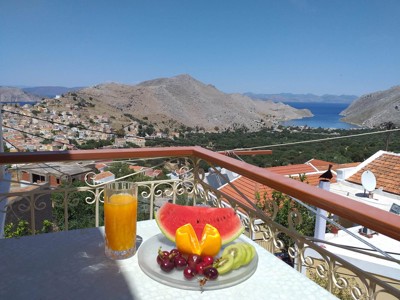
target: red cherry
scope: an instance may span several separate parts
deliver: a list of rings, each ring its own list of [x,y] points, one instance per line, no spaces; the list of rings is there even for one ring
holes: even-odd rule
[[[208,266],[203,262],[200,262],[200,263],[196,265],[196,270],[197,274],[203,275],[203,273],[204,269]]]
[[[176,256],[174,260],[174,264],[176,269],[181,270],[185,269],[187,265],[187,263],[186,259],[182,256]]]
[[[188,265],[191,267],[196,268],[196,265],[200,263],[202,260],[201,256],[194,254],[190,254],[187,260]]]
[[[185,268],[183,272],[185,278],[190,280],[191,279],[196,275],[196,270],[193,268],[188,266],[188,267]]]
[[[165,259],[169,258],[170,253],[167,251],[163,251],[162,252],[161,247],[158,252],[157,258],[157,262],[160,266],[161,264]]]
[[[214,260],[215,259],[211,256],[207,255],[202,257],[202,261],[208,266],[213,264]]]

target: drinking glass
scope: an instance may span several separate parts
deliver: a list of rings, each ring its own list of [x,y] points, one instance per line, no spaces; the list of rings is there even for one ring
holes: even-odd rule
[[[107,184],[104,190],[104,213],[105,235],[105,252],[106,256],[112,259],[123,259],[128,258],[134,255],[136,251],[136,236],[137,214],[137,207],[138,203],[137,198],[137,187],[136,183],[123,181],[121,182],[115,182]]]

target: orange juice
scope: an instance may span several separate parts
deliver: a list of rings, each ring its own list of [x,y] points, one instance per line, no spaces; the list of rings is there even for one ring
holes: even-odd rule
[[[137,206],[137,198],[129,194],[114,194],[104,201],[104,215],[106,242],[106,246],[113,251],[125,251],[135,247],[136,239]]]

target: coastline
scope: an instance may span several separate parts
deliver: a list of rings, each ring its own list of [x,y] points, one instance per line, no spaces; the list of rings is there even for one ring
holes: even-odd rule
[[[280,125],[284,126],[305,127],[317,128],[334,129],[355,129],[363,127],[358,124],[353,124],[343,121],[341,113],[350,104],[344,103],[334,103],[312,102],[286,102],[286,104],[290,105],[298,109],[309,109],[314,116],[312,117],[307,117],[288,121],[280,122]]]

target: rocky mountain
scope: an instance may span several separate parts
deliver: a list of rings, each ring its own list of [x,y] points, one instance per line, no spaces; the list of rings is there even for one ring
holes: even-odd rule
[[[58,86],[40,86],[36,87],[32,87],[24,88],[22,90],[30,94],[42,97],[52,98],[58,95],[61,95],[65,93],[76,91],[83,88],[84,87],[71,87],[73,88]]]
[[[380,91],[362,96],[356,100],[340,114],[344,116],[343,121],[366,127],[375,127],[387,122],[393,122],[396,126],[400,126],[400,86],[395,86],[387,90]]]
[[[290,93],[270,94],[264,94],[247,93],[243,94],[255,99],[270,100],[274,101],[283,102],[313,102],[336,103],[351,103],[358,97],[354,95],[331,95],[327,94],[320,96],[313,94],[294,94]]]
[[[37,102],[41,100],[41,98],[37,96],[28,93],[18,88],[10,87],[0,87],[0,103],[5,102]]]
[[[311,116],[310,110],[298,110],[282,103],[275,103],[271,101],[254,100],[241,94],[225,94],[209,84],[205,84],[185,74],[169,78],[163,78],[146,81],[136,85],[127,85],[115,83],[102,84],[87,88],[65,95],[65,97],[73,98],[78,101],[83,100],[97,107],[101,104],[102,106],[109,105],[113,110],[117,109],[125,115],[130,115],[141,120],[146,120],[160,128],[174,129],[181,125],[203,128],[207,131],[222,130],[229,128],[236,128],[244,126],[253,131],[265,126],[270,126],[280,121]]]

